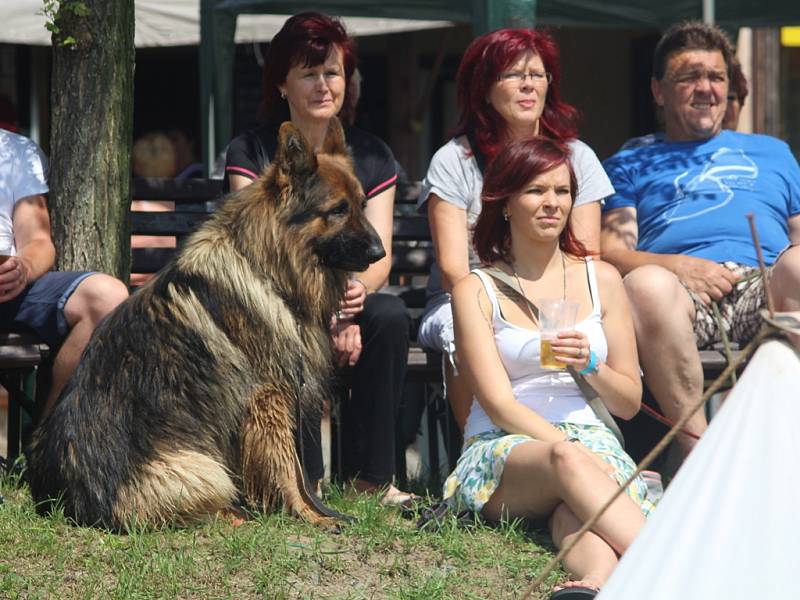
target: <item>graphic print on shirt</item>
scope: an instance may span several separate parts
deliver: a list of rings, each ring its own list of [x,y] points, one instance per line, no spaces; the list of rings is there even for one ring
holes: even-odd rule
[[[752,189],[758,176],[758,167],[742,150],[723,147],[716,151],[704,165],[698,174],[696,168],[687,170],[676,177],[674,181],[675,190],[674,205],[662,215],[667,223],[690,219],[720,208],[728,204],[734,198],[734,189]]]

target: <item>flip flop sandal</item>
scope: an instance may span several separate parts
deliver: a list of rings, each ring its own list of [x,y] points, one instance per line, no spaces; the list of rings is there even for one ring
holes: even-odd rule
[[[761,317],[769,324],[781,330],[789,333],[800,334],[800,311],[788,312],[775,312],[773,317],[771,317],[769,311],[763,308],[760,312]]]
[[[551,600],[590,600],[596,597],[599,593],[599,591],[588,587],[579,586],[575,587],[567,587],[552,593],[549,598]]]
[[[410,493],[396,493],[388,497],[384,496],[380,501],[381,505],[398,509],[403,517],[410,518],[414,518],[423,503],[424,499],[416,494]]]
[[[380,500],[380,504],[383,506],[394,507],[400,507],[402,508],[421,503],[423,498],[413,493],[399,492],[400,493],[395,493],[389,496],[384,495]]]

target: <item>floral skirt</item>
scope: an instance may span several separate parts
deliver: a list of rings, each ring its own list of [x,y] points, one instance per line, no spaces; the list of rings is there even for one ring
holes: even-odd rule
[[[500,484],[507,457],[517,444],[536,441],[528,436],[497,431],[479,434],[466,440],[462,453],[455,468],[444,484],[443,497],[459,511],[465,510],[480,511]],[[554,423],[569,437],[578,438],[581,443],[614,467],[616,480],[621,485],[632,475],[637,466],[626,453],[613,433],[606,426]],[[655,506],[647,497],[647,486],[640,474],[625,490],[647,516]]]

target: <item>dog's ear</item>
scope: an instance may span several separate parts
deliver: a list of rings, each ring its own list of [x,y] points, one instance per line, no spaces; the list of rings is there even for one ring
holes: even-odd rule
[[[279,169],[295,179],[304,179],[310,176],[317,170],[317,160],[313,149],[301,133],[292,123],[287,121],[281,125],[279,133],[279,142],[274,161]]]
[[[333,117],[329,123],[322,149],[322,153],[327,154],[331,154],[348,155],[343,129],[338,118]]]

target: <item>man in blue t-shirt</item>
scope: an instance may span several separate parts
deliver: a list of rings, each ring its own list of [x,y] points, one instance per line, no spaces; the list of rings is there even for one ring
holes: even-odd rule
[[[666,416],[677,421],[702,394],[703,373],[697,349],[721,341],[721,328],[733,341],[747,341],[760,327],[758,312],[765,300],[761,279],[757,277],[757,258],[746,215],[753,213],[765,260],[771,271],[770,287],[778,310],[800,310],[800,248],[790,246],[800,242],[800,167],[785,143],[771,137],[722,131],[734,51],[724,32],[712,26],[694,22],[675,25],[664,34],[655,51],[652,91],[657,104],[662,108],[667,132],[664,139],[647,146],[620,151],[604,164],[616,191],[603,208],[602,256],[621,270],[632,305],[641,361],[648,386]],[[702,410],[690,420],[687,429],[699,434],[708,427]],[[678,448],[684,456],[695,442],[687,436],[678,436]],[[714,302],[721,313],[722,328],[714,317]]]

